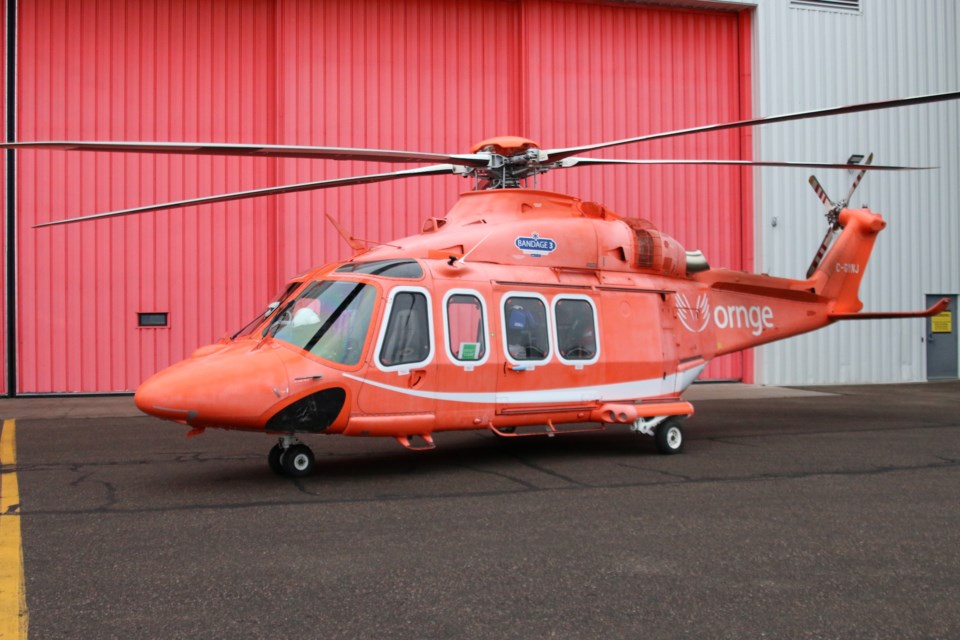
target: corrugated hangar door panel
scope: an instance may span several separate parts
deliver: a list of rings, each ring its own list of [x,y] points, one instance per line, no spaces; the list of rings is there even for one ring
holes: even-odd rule
[[[451,0],[320,2],[308,0],[283,0],[278,4],[280,143],[464,153],[477,141],[497,135],[516,134],[520,127],[520,92],[518,59],[522,57],[517,31],[519,3],[509,0]],[[451,175],[407,180],[283,196],[279,200],[280,272],[289,276],[327,261],[349,257],[349,248],[324,217],[329,212],[357,237],[382,243],[421,231],[425,218],[444,215],[462,191],[473,188],[473,182]],[[285,160],[280,163],[280,182],[289,183],[401,169],[408,165],[345,162],[338,163]]]
[[[624,3],[548,2],[541,0],[438,0],[396,1],[251,0],[213,3],[23,0],[19,3],[18,140],[157,140],[330,145],[450,152],[466,151],[477,141],[497,135],[527,135],[547,147],[586,143],[740,117],[741,103],[739,40],[749,40],[736,13],[669,9]],[[203,195],[401,168],[406,165],[23,151],[18,157],[18,392],[97,392],[133,389],[150,374],[246,323],[276,292],[284,280],[307,268],[350,255],[347,247],[323,217],[329,212],[356,236],[380,243],[418,231],[426,217],[443,215],[470,182],[451,175],[161,212],[130,218],[35,230],[36,222]],[[750,228],[741,203],[739,172],[727,169],[657,168],[578,168],[546,176],[541,186],[604,203],[622,215],[647,217],[688,247],[703,249],[712,264],[737,268],[750,258],[740,239]],[[608,151],[620,157],[741,157],[738,134],[724,133]],[[168,312],[168,328],[137,328],[137,312]],[[742,370],[738,359],[710,370],[712,377],[736,378]]]
[[[270,160],[52,152],[19,152],[17,181],[19,270],[18,274],[19,392],[96,392],[134,389],[149,374],[189,355],[193,349],[243,325],[274,295],[270,200],[253,200],[43,229],[31,228],[37,222],[270,185],[275,180]],[[273,2],[135,2],[104,0],[96,3],[43,0],[19,1],[18,140],[120,140],[272,142],[275,125],[272,84],[275,62]],[[138,328],[140,312],[168,313],[167,328]]]
[[[522,24],[525,60],[522,78],[526,134],[546,148],[574,146],[741,118],[741,21],[737,13],[671,9],[661,7],[537,0],[523,2]],[[741,193],[741,169],[726,167],[612,167],[607,166],[556,171],[543,178],[543,187],[603,203],[621,215],[649,219],[688,249],[701,249],[712,265],[742,269],[744,252],[742,230],[751,226]],[[741,159],[741,134],[735,130],[625,146],[590,154],[597,157]],[[741,353],[716,360],[702,377],[738,380],[742,375]]]

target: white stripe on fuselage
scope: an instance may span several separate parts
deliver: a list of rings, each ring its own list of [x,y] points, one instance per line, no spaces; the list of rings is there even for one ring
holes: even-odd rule
[[[343,374],[347,378],[388,391],[408,396],[441,401],[477,404],[532,404],[597,401],[634,400],[671,394],[686,389],[696,378],[706,365],[705,364],[666,377],[592,386],[521,391],[487,392],[446,392],[419,390],[387,384],[349,374]]]

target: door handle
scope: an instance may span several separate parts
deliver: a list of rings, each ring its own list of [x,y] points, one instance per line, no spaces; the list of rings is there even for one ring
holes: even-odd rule
[[[427,371],[423,369],[410,370],[408,381],[408,386],[411,388],[415,388],[421,385],[426,375]]]

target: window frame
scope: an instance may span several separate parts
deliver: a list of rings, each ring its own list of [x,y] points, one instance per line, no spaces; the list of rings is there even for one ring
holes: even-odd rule
[[[476,367],[484,364],[489,360],[491,349],[489,336],[490,332],[489,317],[485,298],[477,291],[472,289],[459,288],[450,290],[443,296],[442,307],[444,338],[444,350],[450,362],[469,371]],[[484,353],[482,358],[475,360],[462,360],[455,357],[450,347],[450,322],[448,310],[448,305],[451,298],[459,295],[473,297],[479,301],[481,309],[481,320],[483,324]]]
[[[569,293],[555,295],[551,302],[552,330],[557,360],[562,363],[580,369],[585,366],[594,364],[600,359],[601,341],[598,311],[595,301],[589,295]],[[586,359],[568,359],[563,357],[559,347],[558,324],[556,318],[556,308],[558,303],[565,300],[575,300],[587,302],[591,309],[593,318],[594,337],[596,346],[596,350],[592,358]]]
[[[432,298],[429,291],[422,287],[400,285],[393,288],[389,291],[387,301],[382,314],[376,344],[371,359],[377,369],[384,372],[396,372],[401,375],[408,373],[412,370],[425,367],[433,361],[436,350]],[[380,358],[387,331],[392,315],[395,298],[399,293],[419,293],[425,297],[427,312],[427,323],[429,350],[426,357],[422,360],[416,362],[393,365],[386,365],[382,363]]]

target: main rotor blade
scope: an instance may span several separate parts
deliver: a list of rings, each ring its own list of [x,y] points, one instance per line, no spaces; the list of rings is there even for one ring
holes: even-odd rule
[[[600,149],[634,143],[707,132],[812,118],[907,106],[960,99],[960,90],[905,98],[884,100],[780,115],[755,118],[732,122],[708,125],[646,135],[584,146],[547,150],[548,160],[556,161],[572,156]]]
[[[28,142],[0,143],[1,149],[43,149],[77,151],[145,153],[158,154],[199,155],[255,157],[307,158],[346,161],[367,161],[405,163],[449,163],[480,167],[488,164],[488,157],[475,154],[447,154],[407,151],[355,148],[304,146],[201,143],[145,142],[49,141],[45,142]]]
[[[579,158],[573,157],[562,160],[558,165],[561,169],[581,165],[708,165],[758,166],[777,167],[787,167],[841,169],[864,171],[869,170],[898,171],[931,169],[936,167],[922,167],[879,165],[869,165],[842,163],[803,162],[778,161],[738,160],[701,160],[679,159],[623,159]]]
[[[456,165],[442,164],[414,169],[386,173],[347,177],[275,187],[258,189],[190,199],[127,209],[37,224],[34,228],[44,227],[135,214],[251,198],[354,185],[387,181],[410,177],[436,175],[462,172]]]

